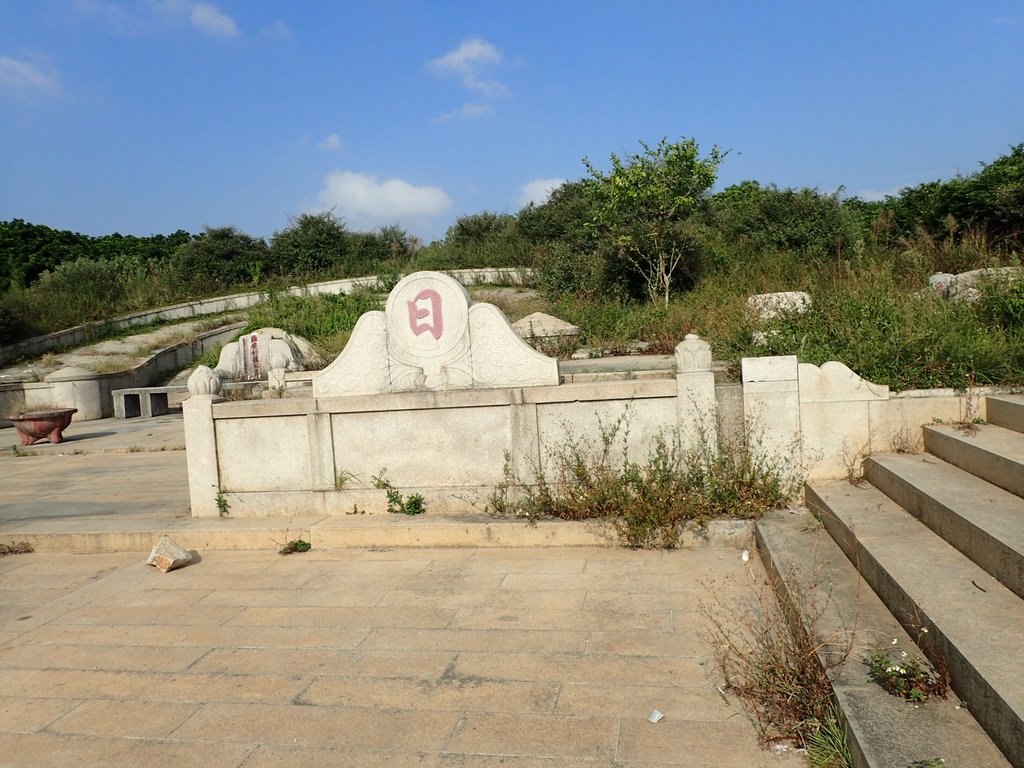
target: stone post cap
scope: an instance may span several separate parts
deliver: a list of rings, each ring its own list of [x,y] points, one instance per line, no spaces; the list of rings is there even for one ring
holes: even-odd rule
[[[710,344],[702,339],[696,334],[686,334],[684,341],[677,345],[675,352],[675,359],[677,372],[692,371],[711,371],[712,357]]]
[[[206,365],[199,365],[189,378],[187,384],[188,389],[191,395],[217,395],[221,392],[222,384],[220,376]]]

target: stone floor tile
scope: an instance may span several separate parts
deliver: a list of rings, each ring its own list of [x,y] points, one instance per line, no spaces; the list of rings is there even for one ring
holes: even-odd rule
[[[438,751],[460,718],[457,712],[383,711],[367,709],[289,705],[230,704],[206,704],[173,734],[175,738],[193,740],[228,740],[243,743],[281,744],[303,746],[313,745],[375,749]]]
[[[222,625],[245,610],[236,606],[212,606],[192,605],[186,610],[177,610],[160,605],[138,606],[108,605],[90,605],[67,612],[57,619],[57,623],[76,625],[155,625],[171,627],[179,626]]]
[[[360,645],[360,649],[481,651],[581,653],[587,648],[588,633],[579,631],[545,630],[532,630],[414,629],[380,628],[369,633]]]
[[[13,733],[28,733],[40,730],[69,711],[81,704],[82,699],[64,698],[45,698],[15,697],[4,695],[0,697],[0,732]],[[0,766],[4,763],[0,755]]]
[[[671,631],[593,631],[588,633],[586,649],[587,654],[612,654],[628,656],[662,656],[701,655],[707,652],[708,646],[703,636],[704,628],[691,626]]]
[[[255,749],[256,745],[203,742],[74,736],[42,733],[29,734],[0,734],[0,751],[4,768],[66,768],[70,766],[101,766],[105,768],[179,768],[183,765],[214,766],[218,768],[238,768]]]
[[[793,754],[778,756],[759,750],[752,725],[742,717],[726,721],[708,721],[692,719],[672,719],[667,717],[656,724],[644,719],[622,719],[616,759],[627,764],[634,761],[687,766],[691,768],[755,768],[762,766],[805,768],[806,764],[800,756]]]
[[[614,754],[618,720],[612,717],[596,717],[582,718],[547,715],[508,715],[485,713],[471,713],[463,717],[445,747],[445,751],[493,755],[514,755],[538,757],[568,757],[592,759],[607,759]]]
[[[743,715],[743,710],[729,702],[710,684],[699,688],[691,688],[676,686],[644,686],[566,683],[561,686],[555,713],[569,715],[602,715],[613,712],[634,717],[646,717],[654,710],[660,711],[667,717],[675,719],[699,716],[703,720],[723,720]]]
[[[708,683],[702,657],[622,657],[611,655],[578,656],[569,654],[547,654],[466,652],[458,655],[453,672],[458,678],[474,679],[540,681],[547,680],[587,684],[703,687]]]
[[[0,648],[0,669],[21,669],[112,670],[161,671],[170,672],[183,670],[207,653],[210,649],[199,647],[171,647],[167,648],[138,646],[84,646],[80,645],[17,643]]]
[[[58,669],[40,670],[10,669],[3,672],[3,684],[6,693],[12,696],[37,696],[109,699],[121,700],[128,699],[158,701],[266,703],[289,703],[309,685],[310,679],[284,675],[247,675],[129,672],[94,670],[77,670],[73,675]]]
[[[456,655],[449,651],[410,651],[314,649],[295,649],[277,648],[271,649],[227,648],[213,650],[191,667],[190,671],[198,673],[234,673],[263,674],[286,673],[290,675],[359,677],[364,676],[432,679],[439,679]]]
[[[548,682],[522,682],[471,680],[445,678],[430,680],[372,678],[324,678],[316,680],[299,698],[299,703],[321,706],[330,705],[387,709],[407,709],[449,711],[489,711],[505,713],[543,713],[552,711],[559,691],[559,684]]]
[[[26,642],[41,643],[76,643],[80,645],[185,646],[202,646],[212,648],[319,648],[355,649],[371,631],[366,628],[249,627],[231,626],[175,626],[172,631],[166,626],[139,625],[117,626],[90,626],[87,631],[75,625],[50,624],[19,636]]]
[[[439,588],[433,587],[421,589],[400,588],[387,591],[377,604],[382,607],[401,606],[431,606],[455,610],[461,608],[528,611],[543,609],[562,610],[572,608],[583,608],[586,592],[579,590],[516,592],[480,588],[475,584],[468,588]]]
[[[86,702],[49,726],[49,732],[83,735],[143,738],[162,738],[167,736],[198,709],[199,704],[161,701],[120,701],[95,699]]]
[[[225,623],[235,626],[368,627],[445,628],[452,620],[454,612],[446,609],[428,608],[344,608],[302,607],[289,608],[271,607],[263,608],[258,607],[242,610]]]
[[[669,631],[673,621],[669,610],[636,611],[542,608],[531,610],[525,606],[505,609],[488,607],[457,609],[451,623],[451,628],[468,629],[497,629],[506,628],[540,630],[566,629],[571,630],[600,630],[609,627],[644,630]]]
[[[316,589],[231,589],[221,588],[208,592],[201,600],[202,606],[301,607],[373,607],[388,593],[385,589],[338,590]]]
[[[404,751],[350,749],[312,746],[308,747],[297,747],[277,745],[261,745],[245,763],[244,768],[310,768],[341,767],[350,768],[438,768],[442,765],[441,756],[435,753]]]

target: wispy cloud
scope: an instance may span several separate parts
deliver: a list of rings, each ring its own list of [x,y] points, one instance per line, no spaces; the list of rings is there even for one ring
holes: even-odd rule
[[[428,219],[438,216],[450,207],[453,202],[441,188],[434,186],[416,186],[400,179],[379,180],[376,176],[338,169],[326,174],[318,199],[317,210],[336,210],[345,221],[356,227],[369,227],[401,221],[407,218]]]
[[[146,0],[140,3],[127,3],[114,0],[74,0],[71,7],[76,13],[97,18],[119,34],[135,35],[155,32],[187,24],[200,33],[213,36],[232,37],[240,34],[237,24],[232,17],[212,3],[189,0]]]
[[[202,33],[212,35],[231,37],[238,34],[237,26],[232,18],[214,5],[210,4],[197,2],[192,5],[190,11],[190,19],[193,26]]]
[[[471,119],[485,117],[493,115],[495,110],[490,104],[482,103],[468,103],[463,105],[459,109],[444,113],[435,118],[435,122],[443,122],[451,120],[464,119]]]
[[[517,202],[520,208],[524,207],[531,203],[535,205],[540,205],[546,202],[554,191],[566,183],[566,179],[562,178],[537,178],[522,185]]]
[[[319,147],[326,150],[337,151],[341,150],[343,147],[343,143],[340,137],[337,133],[331,133],[320,142]]]
[[[463,87],[476,93],[484,99],[493,99],[509,95],[509,88],[493,76],[492,70],[503,62],[503,56],[496,46],[481,37],[472,37],[463,41],[459,46],[443,55],[428,62],[431,69],[442,76],[458,78]],[[449,120],[459,118],[471,118],[492,114],[494,110],[485,104],[476,103],[465,105],[458,110],[444,113],[436,120]]]
[[[263,33],[268,37],[284,41],[292,40],[294,36],[290,27],[284,22],[280,20],[275,20],[263,28]]]
[[[51,67],[43,60],[37,57],[35,62],[26,57],[18,58],[6,55],[0,55],[0,86],[26,91],[52,90],[57,88],[59,83],[59,76],[56,70]]]

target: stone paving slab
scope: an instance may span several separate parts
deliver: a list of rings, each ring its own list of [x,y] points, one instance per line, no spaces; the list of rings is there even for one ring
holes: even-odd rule
[[[210,551],[196,564],[165,574],[145,565],[141,554],[30,554],[0,557],[0,763],[5,766],[176,766],[184,763],[223,766],[535,766],[803,766],[801,757],[761,751],[754,729],[733,700],[725,699],[698,613],[700,603],[740,600],[764,577],[756,560],[744,564],[737,547],[706,545],[672,552],[588,548],[319,550],[285,557],[269,551]],[[653,708],[666,714],[659,724],[646,721]]]

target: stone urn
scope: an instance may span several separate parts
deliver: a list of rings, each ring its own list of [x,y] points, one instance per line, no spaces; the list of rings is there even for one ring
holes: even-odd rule
[[[47,439],[54,445],[63,441],[63,430],[70,424],[73,414],[77,412],[76,408],[57,409],[36,411],[7,416],[13,424],[20,437],[22,445],[31,445],[40,440]]]

